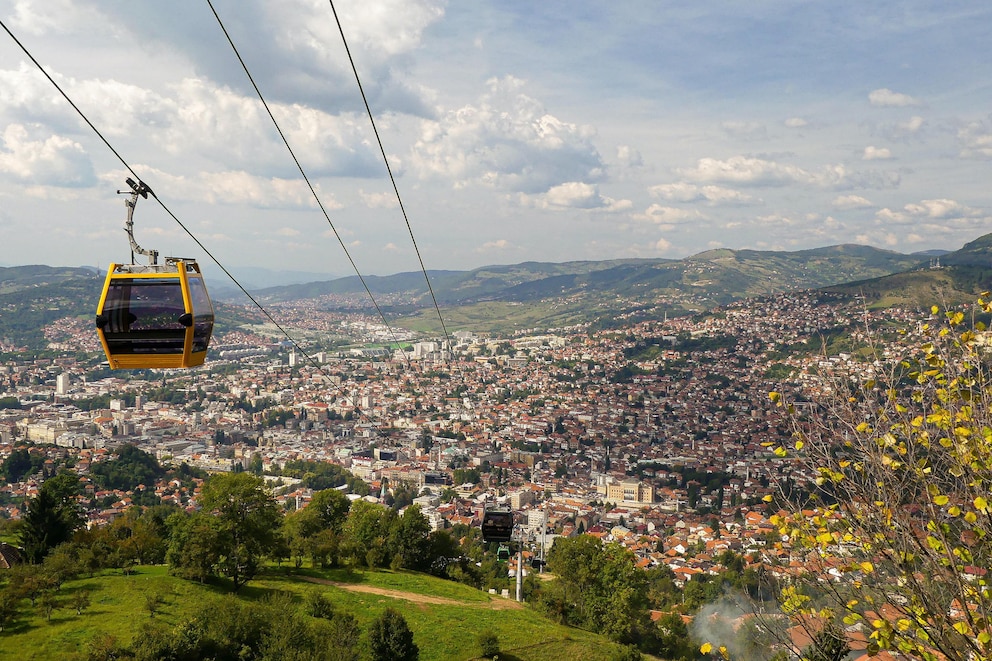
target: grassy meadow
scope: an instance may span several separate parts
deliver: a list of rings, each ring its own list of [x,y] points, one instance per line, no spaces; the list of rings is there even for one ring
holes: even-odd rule
[[[410,572],[333,570],[303,570],[291,573],[274,567],[244,587],[238,597],[231,597],[227,584],[203,585],[170,576],[165,566],[142,566],[127,577],[118,570],[65,583],[58,594],[59,604],[48,622],[40,607],[30,608],[25,600],[15,624],[0,634],[0,659],[82,659],[94,639],[108,635],[122,643],[130,642],[150,618],[165,626],[173,627],[211,599],[261,600],[277,592],[287,592],[300,602],[308,591],[321,591],[337,610],[353,614],[363,629],[388,606],[402,613],[414,634],[423,661],[466,660],[478,658],[478,634],[490,629],[499,637],[501,661],[549,661],[565,658],[575,661],[611,660],[620,649],[601,636],[553,623],[529,607],[452,582]],[[70,606],[74,595],[80,591],[89,591],[90,604],[79,614]]]

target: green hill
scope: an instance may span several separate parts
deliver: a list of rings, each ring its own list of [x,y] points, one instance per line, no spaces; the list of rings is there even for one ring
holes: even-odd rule
[[[469,271],[429,271],[431,284],[449,329],[504,332],[528,328],[548,328],[588,322],[609,324],[620,318],[627,321],[700,311],[741,298],[862,281],[918,268],[927,258],[857,245],[842,245],[790,252],[721,249],[708,251],[682,260],[642,259],[567,262],[558,264],[534,262],[483,267]],[[30,266],[2,269],[0,278],[0,337],[33,349],[43,348],[45,340],[36,330],[64,316],[90,316],[95,307],[102,279],[92,270]],[[439,332],[441,328],[422,273],[413,272],[384,276],[368,276],[364,281],[391,323],[424,331]],[[265,289],[252,293],[263,304],[326,297],[320,304],[332,310],[371,310],[372,306],[362,283],[355,276],[327,281]],[[260,321],[262,316],[242,307],[215,302],[219,330]],[[971,258],[970,269],[980,268],[981,255],[990,241],[979,240],[940,259]]]
[[[170,576],[164,566],[141,566],[129,577],[118,571],[64,583],[57,595],[58,605],[48,622],[39,605],[18,618],[13,625],[0,634],[0,659],[84,659],[93,649],[110,644],[129,645],[149,625],[172,636],[200,612],[231,612],[230,600],[245,604],[268,604],[278,594],[287,595],[292,604],[301,607],[309,592],[322,594],[335,611],[354,615],[360,628],[364,628],[388,606],[402,613],[412,631],[423,661],[474,659],[479,655],[478,634],[491,629],[500,641],[500,659],[546,661],[568,658],[576,661],[613,659],[622,648],[595,634],[555,624],[534,610],[463,585],[416,573],[382,571],[316,570],[293,573],[274,567],[244,588],[238,596],[228,594],[229,585],[203,585]],[[90,602],[78,615],[71,605],[76,594],[86,591]],[[154,616],[148,603],[154,603]]]
[[[628,296],[661,291],[701,294],[722,302],[738,297],[828,285],[900,272],[920,264],[922,258],[864,246],[841,245],[809,250],[787,252],[721,249],[708,251],[682,260],[642,259],[567,262],[559,264],[528,262],[515,265],[488,266],[465,272],[447,271],[429,271],[431,285],[440,304],[451,306],[472,305],[487,301],[524,302],[594,292],[602,294]],[[266,289],[257,293],[260,298],[269,301],[293,300],[331,294],[364,294],[364,288],[356,276],[334,280]],[[370,276],[365,280],[373,294],[402,295],[411,308],[426,303],[427,289],[422,273],[402,273],[386,277]]]
[[[34,350],[44,349],[48,341],[39,331],[54,322],[67,317],[81,317],[92,323],[106,275],[89,268],[67,268],[43,266],[20,266],[16,267],[0,267],[0,341]],[[232,328],[244,323],[261,322],[262,315],[246,315],[242,308],[215,301],[215,310],[219,328]]]
[[[959,250],[941,255],[929,265],[923,265],[913,270],[871,279],[860,280],[826,288],[831,291],[854,297],[862,297],[871,308],[884,309],[895,305],[927,307],[936,302],[949,305],[973,302],[978,293],[992,289],[992,233],[968,243]]]

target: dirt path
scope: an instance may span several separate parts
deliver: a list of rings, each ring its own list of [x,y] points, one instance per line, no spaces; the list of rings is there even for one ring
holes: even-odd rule
[[[323,585],[327,585],[354,592],[374,594],[399,599],[403,599],[418,604],[452,605],[473,608],[486,608],[494,610],[519,609],[524,606],[515,601],[498,597],[491,599],[487,602],[466,602],[445,598],[382,588],[360,584],[340,582],[312,577],[300,577],[309,582]]]

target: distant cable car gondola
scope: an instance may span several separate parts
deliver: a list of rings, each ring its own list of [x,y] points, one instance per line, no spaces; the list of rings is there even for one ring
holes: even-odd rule
[[[488,510],[484,512],[481,528],[483,539],[486,543],[493,542],[509,542],[512,538],[514,524],[512,512],[505,510]]]
[[[187,368],[203,364],[213,327],[214,313],[199,267],[194,259],[167,257],[164,264],[158,264],[158,251],[142,249],[135,241],[133,233],[133,213],[139,195],[147,199],[150,189],[142,182],[136,183],[130,177],[126,181],[132,191],[125,202],[127,209],[126,229],[132,249],[132,264],[110,264],[96,314],[96,325],[99,338],[112,369],[162,368]],[[149,257],[149,265],[134,264],[134,252]]]

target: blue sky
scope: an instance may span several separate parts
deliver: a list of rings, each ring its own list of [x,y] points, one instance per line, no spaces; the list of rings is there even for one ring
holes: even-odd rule
[[[973,2],[785,2],[717,3],[543,1],[337,0],[338,11],[427,268],[466,269],[486,264],[647,257],[680,258],[716,247],[790,250],[858,242],[903,252],[954,248],[992,230],[992,85],[990,81],[992,6]],[[347,275],[351,267],[241,69],[205,0],[170,3],[69,0],[0,0],[0,17],[170,209],[226,267],[248,266]],[[386,274],[419,268],[327,1],[213,0],[215,6],[362,273]],[[0,264],[95,265],[127,260],[121,165],[4,33],[0,32]],[[140,202],[136,217],[138,242],[168,254],[197,257],[199,249],[154,202]]]

